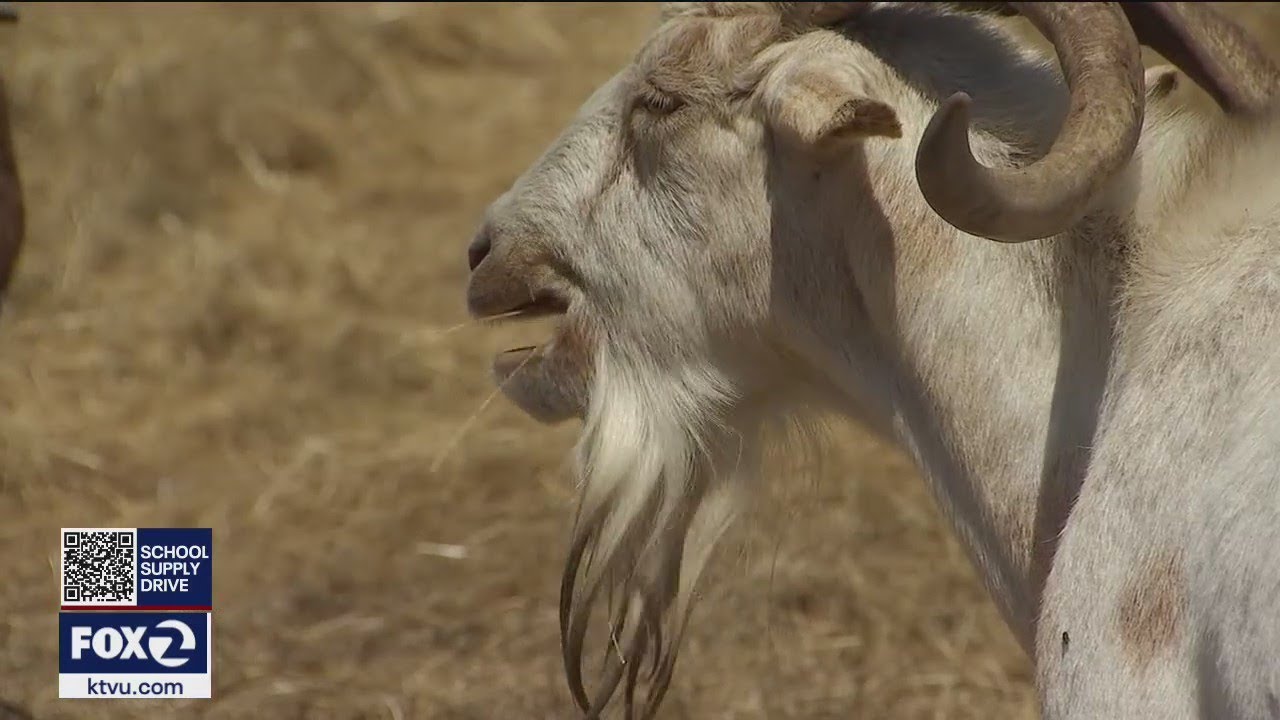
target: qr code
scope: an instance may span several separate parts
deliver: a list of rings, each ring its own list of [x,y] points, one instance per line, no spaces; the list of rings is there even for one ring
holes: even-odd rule
[[[135,605],[137,600],[136,529],[62,529],[62,605]]]

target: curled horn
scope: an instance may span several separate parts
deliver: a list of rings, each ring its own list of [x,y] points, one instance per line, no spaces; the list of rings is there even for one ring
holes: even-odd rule
[[[1063,232],[1082,216],[1102,184],[1112,178],[1133,155],[1143,120],[1143,69],[1137,40],[1118,3],[1012,3],[1011,5],[1049,39],[1058,56],[1071,95],[1070,108],[1056,140],[1044,157],[1022,169],[991,169],[975,160],[969,144],[970,97],[960,92],[945,101],[925,129],[916,158],[916,177],[926,200],[941,217],[964,232],[1003,242],[1025,242]]]
[[[1071,106],[1059,135],[1047,155],[1026,168],[997,170],[978,164],[968,143],[970,97],[960,92],[944,102],[925,131],[916,159],[917,179],[926,200],[941,217],[965,232],[1004,242],[1024,242],[1063,232],[1081,217],[1101,186],[1121,169],[1135,150],[1143,118],[1142,66],[1138,43],[1159,52],[1200,86],[1228,113],[1246,115],[1274,110],[1280,89],[1280,70],[1238,25],[1205,4],[1181,2],[1051,3],[950,2],[961,9],[1024,15],[1053,44],[1071,92]],[[789,17],[802,23],[837,24],[865,10],[869,3],[787,2]]]
[[[1206,3],[1180,2],[1122,2],[1121,6],[1139,43],[1152,49],[1173,64],[1210,95],[1222,110],[1230,114],[1247,115],[1274,109],[1280,90],[1280,69],[1261,49],[1255,40],[1238,24]],[[1010,2],[957,2],[951,4],[962,10],[1010,16],[1019,14]]]
[[[1170,61],[1210,95],[1222,110],[1230,114],[1245,115],[1258,114],[1274,108],[1276,96],[1280,91],[1280,70],[1243,28],[1205,3],[1175,2],[1132,2],[1121,4],[1138,40]]]

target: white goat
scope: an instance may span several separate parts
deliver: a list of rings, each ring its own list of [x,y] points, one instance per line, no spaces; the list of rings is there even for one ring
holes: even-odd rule
[[[1053,42],[1064,72],[1016,47],[990,19],[920,3],[668,3],[662,20],[631,65],[598,90],[548,152],[493,205],[470,251],[469,307],[476,316],[562,314],[549,343],[499,356],[494,368],[509,398],[542,422],[585,419],[577,460],[584,485],[562,595],[562,640],[570,688],[587,717],[596,717],[621,685],[627,710],[652,715],[668,685],[698,572],[754,477],[756,439],[771,426],[818,408],[840,410],[893,438],[913,455],[1015,634],[1034,659],[1046,718],[1280,718],[1280,209],[1280,133],[1266,108],[1277,76],[1245,38],[1207,10],[1160,3],[1026,3],[1020,10]],[[1162,51],[1216,97],[1224,111],[1197,115],[1164,98],[1177,75],[1154,70],[1144,97],[1138,39]],[[593,698],[584,689],[581,662],[589,612],[605,591],[622,661],[609,665]],[[642,703],[634,698],[646,659],[653,659]]]

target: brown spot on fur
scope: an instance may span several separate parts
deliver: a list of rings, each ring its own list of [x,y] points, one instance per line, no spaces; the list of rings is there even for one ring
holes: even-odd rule
[[[1181,551],[1166,551],[1148,560],[1134,577],[1121,599],[1117,617],[1121,642],[1130,659],[1139,667],[1144,667],[1174,641],[1180,631],[1185,612],[1185,581]]]

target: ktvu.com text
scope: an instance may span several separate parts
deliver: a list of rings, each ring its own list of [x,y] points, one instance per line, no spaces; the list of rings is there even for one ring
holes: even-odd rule
[[[71,528],[62,532],[62,594],[59,618],[59,698],[210,698],[212,694],[212,533],[210,529]]]

